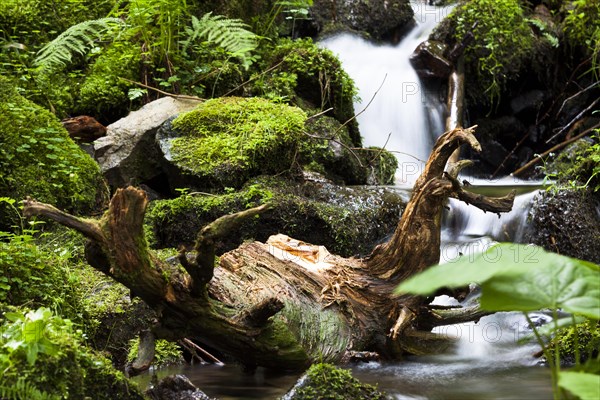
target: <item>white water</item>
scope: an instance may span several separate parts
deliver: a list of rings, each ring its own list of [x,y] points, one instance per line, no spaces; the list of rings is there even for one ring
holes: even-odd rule
[[[548,370],[529,368],[538,361],[532,355],[540,349],[535,343],[522,344],[518,341],[531,331],[521,313],[498,313],[482,318],[479,322],[438,327],[437,332],[456,337],[457,345],[449,354],[430,357],[415,357],[399,364],[385,365],[373,362],[354,371],[360,379],[376,382],[400,399],[442,398],[447,399],[546,398],[551,396]],[[395,183],[404,187],[411,184],[418,176],[431,149],[435,137],[444,131],[442,113],[422,91],[418,78],[407,59],[421,41],[425,40],[437,23],[449,12],[449,8],[436,8],[419,3],[416,9],[417,27],[397,46],[373,44],[361,38],[346,34],[327,39],[321,44],[338,54],[346,70],[356,83],[362,100],[354,106],[357,113],[366,108],[357,118],[365,146],[380,146],[395,152],[400,164]],[[441,263],[455,260],[461,255],[474,255],[484,251],[496,241],[522,241],[527,227],[526,219],[539,184],[514,180],[510,178],[493,181],[478,180],[467,177],[460,177],[469,181],[472,191],[500,197],[516,187],[521,194],[516,197],[512,211],[501,215],[486,213],[475,207],[452,199],[443,221]],[[542,321],[547,317],[533,314],[531,318]]]
[[[397,45],[375,45],[356,35],[342,34],[322,41],[321,45],[333,51],[341,60],[344,68],[354,80],[358,88],[361,100],[354,105],[357,113],[364,110],[357,118],[365,146],[380,146],[394,152],[399,162],[396,180],[398,184],[409,184],[417,178],[432,147],[435,135],[441,134],[444,128],[442,116],[437,105],[430,101],[430,96],[422,90],[419,79],[409,62],[409,57],[420,43],[425,40],[433,29],[450,11],[451,7],[435,7],[419,2],[413,4],[417,26]]]

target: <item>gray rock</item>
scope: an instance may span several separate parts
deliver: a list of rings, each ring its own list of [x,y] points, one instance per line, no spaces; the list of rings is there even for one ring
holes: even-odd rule
[[[510,101],[510,105],[511,109],[514,114],[518,114],[522,112],[531,113],[536,113],[541,107],[544,101],[548,99],[549,93],[545,92],[541,90],[532,90],[525,93],[521,94]]]
[[[410,61],[417,73],[422,78],[440,78],[444,79],[448,77],[452,71],[452,65],[444,56],[447,46],[446,44],[433,40],[428,40],[421,43],[410,57]]]
[[[146,394],[153,400],[210,400],[212,399],[195,386],[185,375],[177,375],[167,376],[146,391]]]
[[[180,100],[169,97],[165,97],[145,105],[140,109],[131,113],[126,117],[119,120],[107,127],[107,135],[94,142],[94,157],[100,165],[103,174],[112,188],[120,187],[134,183],[143,183],[159,176],[161,171],[158,161],[159,155],[155,142],[155,135],[157,130],[167,119],[185,111],[189,111],[197,106],[200,102],[192,100]]]
[[[527,242],[539,245],[550,251],[596,263],[600,263],[600,196],[590,190],[562,190],[557,193],[543,192],[535,199],[529,218],[531,222],[530,235],[525,238]]]

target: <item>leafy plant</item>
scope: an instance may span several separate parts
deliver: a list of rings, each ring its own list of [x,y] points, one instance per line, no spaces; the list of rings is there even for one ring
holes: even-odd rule
[[[536,246],[506,243],[493,246],[477,257],[463,256],[455,262],[435,266],[403,282],[397,289],[398,293],[430,294],[443,287],[461,287],[473,282],[480,284],[482,289],[481,308],[491,311],[530,311],[549,308],[553,313],[554,319],[550,329],[540,329],[531,324],[535,336],[542,348],[552,372],[553,384],[555,398],[560,398],[559,385],[569,390],[581,384],[581,391],[574,391],[573,394],[584,393],[590,383],[598,382],[598,377],[589,374],[577,373],[569,374],[565,379],[560,371],[560,349],[556,347],[552,357],[546,346],[544,335],[556,333],[559,329],[574,323],[581,317],[596,321],[600,320],[600,265],[547,252]],[[558,309],[574,314],[572,318],[558,320]]]
[[[72,60],[74,54],[84,55],[90,48],[94,46],[96,41],[103,39],[107,33],[111,31],[116,27],[121,27],[124,22],[117,18],[101,18],[101,19],[85,21],[70,27],[53,40],[44,46],[38,53],[34,63],[36,65],[42,69],[51,70],[62,68],[68,65]]]
[[[231,56],[239,58],[244,66],[248,66],[253,61],[249,54],[258,46],[258,36],[247,29],[249,26],[239,19],[232,19],[218,15],[214,15],[210,12],[205,14],[199,19],[192,15],[191,26],[185,27],[186,38],[180,42],[184,45],[182,51],[185,52],[192,43],[200,39],[204,39],[223,48],[227,51],[231,53]]]
[[[441,26],[452,27],[448,31],[455,41],[461,42],[468,32],[472,32],[475,39],[465,50],[464,55],[466,63],[466,75],[472,86],[467,87],[470,96],[493,105],[498,103],[505,84],[512,77],[516,76],[525,65],[525,60],[530,57],[533,49],[533,34],[523,15],[523,10],[518,0],[470,0],[457,6]]]

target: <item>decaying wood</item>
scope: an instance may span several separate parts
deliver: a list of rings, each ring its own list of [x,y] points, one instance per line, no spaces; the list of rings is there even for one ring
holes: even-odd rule
[[[86,249],[86,257],[90,265],[122,283],[156,310],[159,322],[151,328],[155,337],[173,340],[192,339],[232,356],[248,366],[300,369],[315,361],[339,361],[359,352],[375,352],[384,357],[398,357],[407,352],[418,354],[439,351],[448,346],[448,339],[420,329],[477,318],[477,310],[465,310],[453,312],[430,310],[425,298],[409,295],[395,295],[394,290],[398,283],[438,262],[440,253],[440,225],[442,210],[449,197],[454,197],[491,212],[502,212],[510,210],[514,194],[497,200],[465,191],[456,178],[458,171],[467,164],[463,162],[445,170],[448,158],[460,145],[467,145],[479,152],[480,148],[472,128],[450,130],[439,138],[421,175],[415,184],[411,198],[390,241],[375,248],[366,259],[344,258],[329,253],[321,246],[315,246],[280,235],[273,236],[267,243],[251,242],[223,255],[215,266],[214,243],[221,237],[234,234],[240,222],[269,211],[267,205],[220,218],[200,231],[192,255],[181,249],[179,259],[183,269],[168,264],[154,256],[144,238],[142,224],[147,201],[144,192],[131,187],[117,190],[105,215],[98,221],[80,219],[61,212],[53,207],[29,199],[25,201],[25,214],[46,216],[83,233],[89,240]]]

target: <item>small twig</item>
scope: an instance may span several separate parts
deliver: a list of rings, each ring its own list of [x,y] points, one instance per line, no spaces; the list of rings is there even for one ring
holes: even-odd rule
[[[533,159],[523,166],[512,173],[513,176],[517,176],[521,174],[532,166],[539,162],[544,157],[553,152],[560,149],[581,138],[585,136],[595,129],[600,128],[600,124],[596,124],[596,125],[584,131],[578,135],[554,146],[548,150],[538,155]]]
[[[331,107],[327,109],[318,113],[308,117],[306,120],[307,121],[311,120],[312,119],[316,118],[323,115],[332,110],[333,110],[333,107]]]
[[[226,365],[218,359],[207,351],[202,348],[190,340],[186,338],[185,338],[181,340],[181,341],[191,347],[198,351],[205,356],[210,359],[215,363],[219,365]]]
[[[192,100],[199,101],[204,101],[206,100],[195,96],[181,95],[173,94],[145,84],[140,82],[138,82],[124,78],[120,77],[118,78],[120,79],[136,85],[155,91],[166,96],[178,99]]]
[[[556,114],[556,115],[560,115],[560,114],[565,106],[566,106],[567,102],[590,90],[594,88],[596,86],[600,85],[600,81],[597,81],[584,89],[571,96],[564,100],[560,108]]]
[[[596,106],[600,100],[598,97],[595,101],[578,114],[566,125],[557,133],[550,138],[544,143],[548,144],[549,143],[561,134],[566,130],[570,128],[573,124],[583,117],[586,113]]]
[[[259,74],[259,75],[252,77],[246,81],[242,83],[233,89],[232,89],[223,95],[222,97],[225,97],[236,91],[247,84],[253,81],[279,67],[285,60],[283,59],[278,63],[264,71]]]
[[[359,164],[360,167],[363,167],[362,163],[360,159],[350,146],[347,145],[341,141],[335,138],[335,136],[331,137],[324,137],[316,135],[311,134],[307,132],[302,132],[306,135],[311,138],[321,140],[325,140],[332,141],[339,144],[340,145],[350,152],[356,159]]]
[[[380,91],[384,84],[387,77],[387,72],[380,85],[371,98],[365,107],[358,113],[357,113],[350,118],[341,125],[338,129],[339,132],[343,127],[344,127],[363,113],[364,113],[374,100],[377,95]]]

